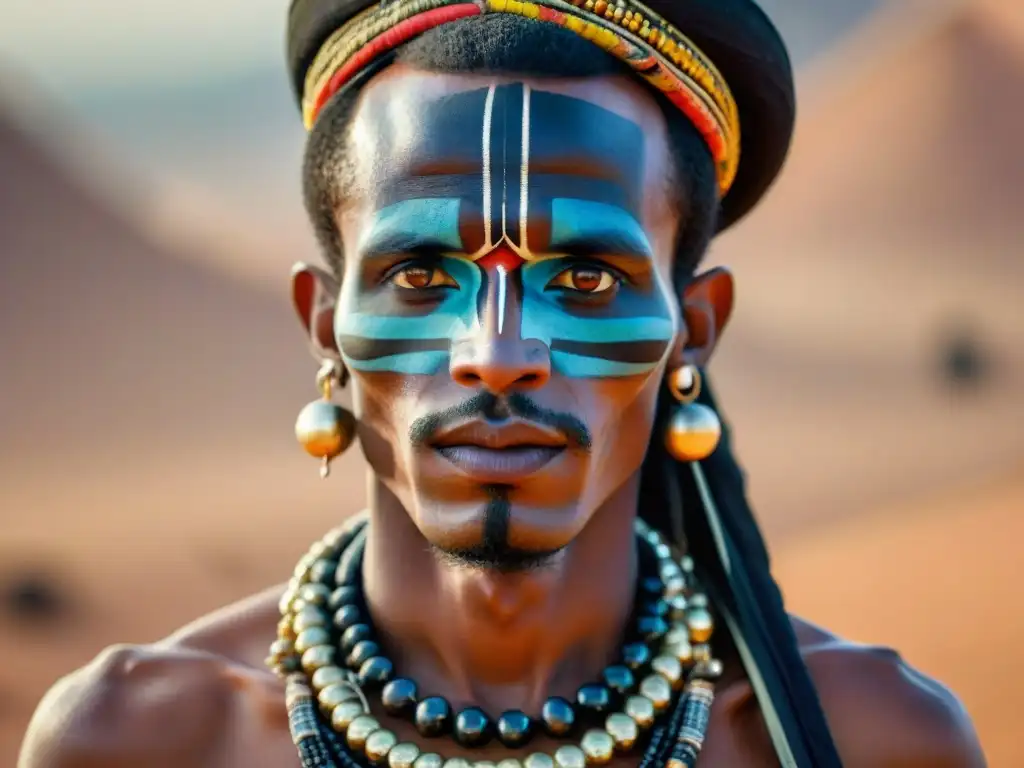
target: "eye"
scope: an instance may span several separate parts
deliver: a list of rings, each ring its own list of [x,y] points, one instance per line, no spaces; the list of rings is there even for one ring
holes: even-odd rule
[[[571,290],[580,293],[594,295],[606,293],[617,288],[620,282],[620,278],[609,270],[591,266],[580,265],[565,270],[559,274],[549,283],[549,287],[555,287]]]
[[[441,268],[429,265],[413,264],[401,268],[390,275],[389,280],[397,287],[408,290],[424,290],[442,287],[458,287],[457,282]]]

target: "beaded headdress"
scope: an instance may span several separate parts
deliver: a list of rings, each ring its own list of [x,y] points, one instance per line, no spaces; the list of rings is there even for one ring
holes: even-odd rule
[[[310,130],[323,107],[350,79],[380,56],[429,29],[465,17],[489,13],[507,13],[559,25],[591,41],[632,68],[642,78],[664,94],[691,121],[703,137],[715,162],[720,194],[725,196],[736,178],[740,151],[739,110],[727,83],[711,61],[690,39],[638,0],[541,0],[532,3],[519,0],[399,0],[375,4],[332,33],[318,50],[305,76],[302,97],[303,120]]]

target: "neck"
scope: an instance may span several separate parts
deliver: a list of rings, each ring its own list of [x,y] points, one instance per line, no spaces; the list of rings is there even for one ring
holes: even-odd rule
[[[415,679],[423,695],[443,695],[457,708],[472,704],[495,714],[514,708],[536,716],[548,695],[561,695],[572,701],[578,686],[598,680],[601,669],[615,657],[632,605],[635,588],[636,552],[632,526],[636,511],[639,476],[626,483],[593,517],[576,539],[541,568],[513,573],[465,567],[433,552],[399,501],[374,479],[371,489],[371,522],[365,549],[364,578],[366,596],[378,633],[396,665],[396,675]]]

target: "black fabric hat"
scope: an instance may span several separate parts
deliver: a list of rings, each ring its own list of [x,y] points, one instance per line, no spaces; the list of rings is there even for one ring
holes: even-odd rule
[[[731,89],[739,109],[742,142],[738,176],[722,203],[720,229],[724,230],[740,219],[756,205],[779,173],[789,149],[795,123],[795,91],[793,73],[787,50],[778,31],[754,0],[646,0],[646,4],[691,39],[716,65]],[[335,30],[372,4],[366,0],[292,0],[289,14],[287,36],[287,60],[294,91],[300,101],[306,72],[320,47]]]

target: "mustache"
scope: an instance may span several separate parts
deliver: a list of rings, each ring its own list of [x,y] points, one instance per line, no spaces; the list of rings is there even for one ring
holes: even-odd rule
[[[554,411],[544,408],[522,393],[500,396],[487,392],[481,392],[468,400],[451,407],[416,419],[410,427],[409,436],[412,445],[416,447],[425,446],[438,431],[475,418],[495,422],[514,417],[554,429],[565,435],[570,445],[588,452],[592,443],[591,435],[585,424],[571,413]]]

